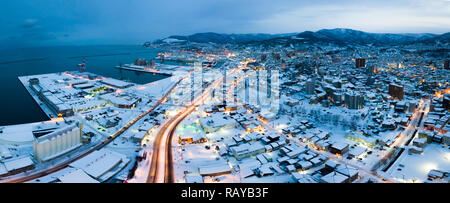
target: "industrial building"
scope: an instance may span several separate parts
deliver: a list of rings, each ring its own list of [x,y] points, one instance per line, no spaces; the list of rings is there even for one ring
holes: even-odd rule
[[[111,78],[107,78],[100,81],[100,82],[104,84],[112,86],[117,88],[121,88],[121,89],[129,87],[133,85],[134,84],[130,83],[119,80]]]
[[[130,161],[130,160],[127,156],[117,152],[106,149],[101,149],[95,151],[84,157],[76,161],[71,163],[70,166],[76,168],[80,169],[93,178],[101,182],[103,182],[109,179],[116,174],[126,166]]]
[[[81,143],[82,129],[82,124],[78,122],[75,122],[65,127],[57,129],[55,131],[45,134],[34,134],[33,151],[34,149],[34,158],[40,162],[44,162],[55,158],[79,147],[83,144]]]
[[[142,98],[130,93],[124,93],[118,94],[114,93],[110,93],[108,94],[107,94],[100,96],[100,98],[107,101],[111,103],[115,106],[119,108],[134,108],[137,104],[137,103],[142,101]]]
[[[44,88],[39,82],[39,78],[30,78],[29,83],[31,88],[38,96],[56,115],[61,116],[71,116],[75,115],[71,107],[65,104],[59,99],[51,94],[48,89]]]

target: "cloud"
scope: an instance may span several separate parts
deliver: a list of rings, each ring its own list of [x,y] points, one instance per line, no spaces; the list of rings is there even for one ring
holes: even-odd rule
[[[3,46],[10,47],[18,47],[38,45],[45,44],[45,42],[50,41],[56,39],[56,35],[53,33],[47,30],[41,25],[37,19],[25,19],[21,24],[14,28],[12,33],[11,33],[2,40],[0,42]]]
[[[54,34],[45,29],[44,28],[41,24],[40,24],[38,19],[25,19],[23,24],[19,25],[19,29],[17,32],[18,38],[19,40],[23,40],[27,42],[40,41],[50,40],[55,38]]]
[[[333,28],[340,27],[356,29],[372,32],[392,32],[396,33],[405,32],[425,32],[440,33],[449,32],[450,24],[450,3],[440,0],[413,0],[409,1],[393,0],[388,3],[385,1],[377,1],[373,2],[357,1],[341,1],[324,5],[310,5],[294,8],[290,11],[276,14],[267,17],[256,22],[261,28],[268,31],[272,29],[282,30],[285,32],[302,30],[316,30],[326,28]]]
[[[422,32],[441,33],[450,31],[450,2],[446,0],[342,0],[338,1],[324,0],[221,0],[214,1],[206,0],[192,0],[188,1],[174,0],[130,0],[126,1],[116,0],[97,0],[83,1],[67,0],[63,1],[51,0],[30,1],[26,0],[6,1],[0,9],[2,16],[0,20],[0,43],[57,44],[141,43],[145,41],[165,37],[169,35],[185,35],[200,32],[237,33],[273,33],[296,32],[326,28],[344,27],[372,32]]]
[[[25,19],[23,24],[21,26],[22,28],[29,29],[40,28],[40,26],[38,24],[38,20],[36,19]]]

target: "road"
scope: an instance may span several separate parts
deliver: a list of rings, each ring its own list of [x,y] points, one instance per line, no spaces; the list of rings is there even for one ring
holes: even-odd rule
[[[401,134],[401,137],[396,140],[391,147],[403,147],[407,142],[409,140],[413,137],[414,133],[415,132],[417,127],[420,127],[420,125],[419,121],[421,117],[421,113],[424,113],[424,117],[425,116],[428,110],[429,103],[427,102],[425,103],[421,103],[420,102],[419,107],[417,110],[412,116],[412,118],[408,125],[405,129]]]
[[[418,130],[418,129],[422,128],[423,120],[426,116],[428,114],[430,105],[429,101],[425,102],[421,101],[416,111],[412,116],[412,118],[410,122],[401,135],[393,144],[391,147],[391,153],[395,153],[393,157],[388,157],[389,153],[386,153],[386,156],[382,159],[387,164],[382,171],[385,172],[389,170],[389,169],[401,155],[405,150],[403,147],[410,144],[415,135]],[[378,169],[381,165],[379,167],[374,170]]]
[[[110,136],[112,137],[108,138],[104,141],[80,154],[58,164],[53,166],[50,168],[28,174],[24,173],[18,174],[21,175],[26,174],[26,176],[14,177],[5,177],[5,179],[0,179],[0,183],[6,182],[7,183],[14,183],[25,182],[42,177],[49,174],[53,173],[67,167],[71,163],[86,156],[91,153],[102,148],[107,145],[127,130],[134,124],[142,118],[151,112],[158,107],[161,103],[165,102],[170,94],[181,81],[181,79],[176,83],[175,83],[169,91],[149,109],[132,120]]]
[[[223,80],[223,76],[218,78],[207,87],[199,97],[195,98],[193,102],[175,116],[165,123],[156,136],[154,141],[153,148],[152,159],[150,163],[149,172],[146,182],[151,183],[173,183],[175,180],[173,168],[172,141],[173,136],[176,129],[179,124],[190,114],[197,108],[195,107],[202,105],[204,101],[210,97],[210,93],[211,89],[215,88],[222,84]],[[231,73],[233,73],[238,69],[234,68]]]

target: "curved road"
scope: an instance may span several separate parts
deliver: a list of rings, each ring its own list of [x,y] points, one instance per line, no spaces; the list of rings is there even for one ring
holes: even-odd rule
[[[200,105],[209,97],[211,89],[217,87],[222,84],[223,80],[223,76],[214,81],[211,85],[207,87],[200,97],[196,98],[189,106],[184,109],[174,117],[165,123],[158,133],[155,139],[153,146],[153,152],[148,175],[147,180],[148,183],[171,183],[175,182],[173,166],[172,141],[173,135],[178,125],[182,121],[190,114],[194,111],[196,107]],[[236,72],[236,68],[232,69],[232,73]]]
[[[167,99],[168,96],[179,83],[183,79],[181,79],[176,83],[175,83],[169,91],[156,103],[148,110],[132,120],[116,132],[111,135],[111,138],[108,138],[104,141],[90,149],[86,151],[78,156],[60,163],[57,165],[45,170],[36,172],[32,174],[22,177],[5,177],[5,179],[1,179],[0,182],[15,183],[21,182],[25,182],[42,177],[67,167],[71,163],[77,160],[86,156],[96,150],[100,149],[108,144],[128,129],[139,120],[151,112]],[[23,174],[25,173],[20,173]]]

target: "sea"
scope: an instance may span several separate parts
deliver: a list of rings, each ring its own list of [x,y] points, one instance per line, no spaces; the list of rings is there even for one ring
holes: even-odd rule
[[[33,75],[50,73],[79,70],[78,64],[82,63],[84,59],[86,63],[86,71],[113,78],[140,84],[145,84],[166,78],[167,76],[156,74],[139,72],[119,69],[115,67],[121,64],[133,63],[136,58],[144,58],[148,60],[153,59],[161,50],[135,45],[102,45],[100,46],[66,46],[44,47],[22,48],[0,50],[0,88],[1,92],[0,103],[0,126],[45,121],[49,119],[29,94],[25,88],[18,79],[19,76]],[[177,62],[167,62],[172,64]]]

